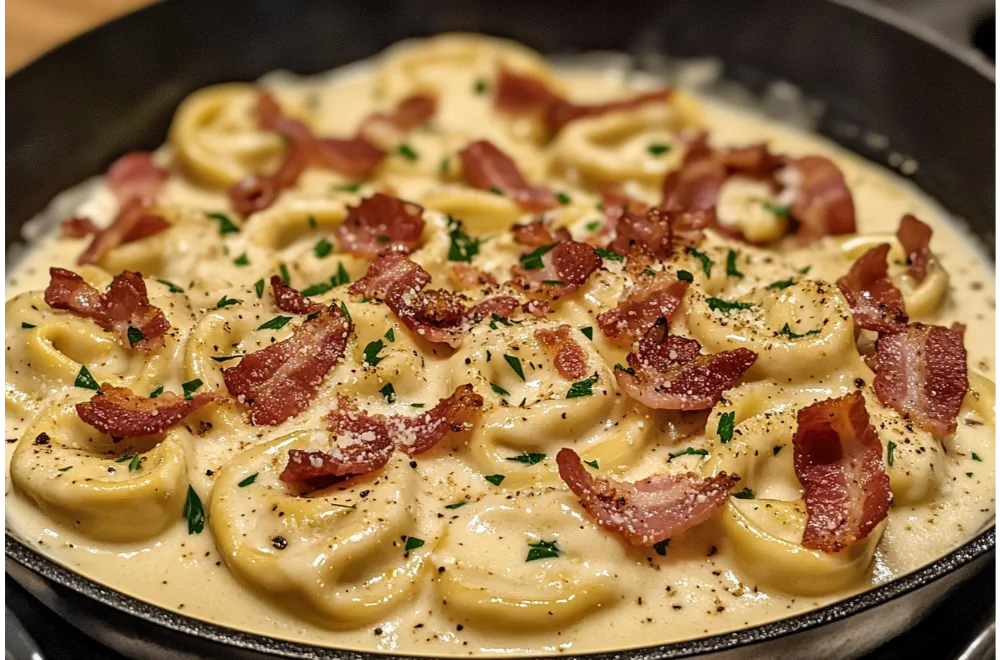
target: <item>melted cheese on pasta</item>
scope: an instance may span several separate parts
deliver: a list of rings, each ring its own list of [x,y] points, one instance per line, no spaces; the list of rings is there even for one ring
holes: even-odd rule
[[[273,170],[282,156],[282,139],[254,126],[255,87],[223,84],[191,94],[178,109],[168,143],[156,157],[174,172],[158,204],[172,226],[166,232],[113,249],[100,265],[76,270],[99,289],[124,268],[145,274],[152,301],[179,331],[150,357],[133,354],[91,321],[49,308],[41,299],[50,265],[71,268],[85,243],[45,232],[8,276],[6,316],[6,523],[33,547],[85,575],[149,602],[212,622],[279,638],[347,648],[434,655],[597,651],[655,644],[729,631],[803,612],[900,576],[951,550],[986,525],[994,513],[994,278],[984,259],[943,211],[906,183],[817,138],[694,96],[575,122],[545,145],[534,122],[496,114],[489,88],[499,62],[532,73],[581,102],[620,98],[642,84],[618,71],[552,68],[536,54],[515,44],[486,38],[445,36],[394,49],[375,63],[312,79],[281,79],[268,83],[284,109],[323,135],[349,135],[365,117],[417,91],[434,93],[440,102],[431,124],[404,138],[416,159],[394,150],[360,186],[328,170],[311,169],[271,207],[239,223],[223,190],[252,172]],[[475,327],[457,351],[425,343],[401,325],[385,306],[353,301],[339,285],[316,299],[345,302],[357,328],[344,361],[333,369],[307,411],[276,427],[251,427],[237,406],[209,406],[152,445],[139,440],[99,447],[71,405],[92,395],[73,383],[82,364],[98,379],[146,393],[160,386],[175,392],[195,378],[224,393],[221,358],[253,351],[289,336],[296,321],[278,330],[259,330],[278,310],[254,285],[285,265],[296,288],[332,280],[343,268],[352,281],[365,274],[369,262],[316,247],[345,217],[345,206],[380,189],[425,206],[425,244],[411,256],[448,287],[448,214],[484,241],[473,264],[505,281],[519,254],[506,229],[529,218],[509,199],[469,188],[457,172],[456,152],[472,139],[487,138],[513,157],[527,178],[565,194],[569,201],[547,215],[582,239],[603,219],[593,182],[623,181],[633,195],[655,203],[661,178],[681,162],[680,131],[706,128],[718,146],[768,141],[775,152],[828,154],[842,168],[856,203],[860,236],[822,240],[797,252],[775,252],[730,241],[710,232],[701,249],[716,266],[706,278],[696,257],[680,254],[670,265],[700,274],[671,330],[695,338],[711,353],[744,345],[760,356],[743,384],[726,393],[704,427],[643,406],[617,392],[611,367],[625,355],[596,329],[595,315],[615,305],[628,281],[611,261],[546,319]],[[887,520],[861,543],[834,555],[801,547],[804,512],[792,463],[791,437],[798,407],[872,383],[872,373],[859,357],[849,310],[833,283],[866,247],[886,240],[895,245],[890,272],[913,319],[934,324],[966,323],[971,385],[956,434],[941,441],[908,425],[863,387],[882,443],[895,449],[889,473],[895,499]],[[384,470],[313,497],[294,497],[277,481],[289,449],[323,445],[324,415],[338,392],[350,393],[368,411],[392,415],[415,403],[429,406],[467,382],[487,399],[483,420],[445,450],[412,462],[398,455]],[[615,477],[634,480],[662,471],[737,472],[757,499],[732,499],[712,520],[671,540],[664,553],[630,547],[595,525],[557,476],[553,456],[567,445]],[[532,336],[535,329],[564,323],[593,330],[593,342],[578,337],[597,382],[593,397],[565,398],[567,386]],[[763,204],[772,192],[752,182],[732,181],[720,192],[719,217],[759,242],[778,238],[786,228]],[[892,232],[907,211],[933,226],[936,265],[920,285],[909,280]],[[85,215],[108,224],[118,205],[103,183],[95,180],[57,200],[49,216]],[[205,530],[192,536],[180,514],[188,484],[200,494],[208,514]],[[754,301],[754,308],[723,318],[706,305],[707,296]],[[557,541],[562,557],[528,562],[529,544]],[[724,445],[715,432],[720,414],[733,412],[739,433]],[[363,348],[379,338],[386,344],[378,366],[363,365]],[[140,470],[106,456],[109,448],[119,455],[143,454]],[[724,265],[732,248],[744,278],[726,277]],[[227,214],[240,230],[224,233],[211,213]],[[547,456],[533,465],[508,460],[525,451]],[[519,355],[524,379],[497,356]],[[43,431],[51,440],[42,452],[32,441]],[[799,339],[774,336],[786,322]],[[686,446],[708,452],[668,458]],[[388,382],[395,388],[393,404],[380,392]],[[410,536],[425,541],[418,549],[403,547]],[[766,285],[791,278],[793,285],[777,290]]]

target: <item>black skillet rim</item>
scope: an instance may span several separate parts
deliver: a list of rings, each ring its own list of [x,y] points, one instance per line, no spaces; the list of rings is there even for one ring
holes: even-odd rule
[[[771,623],[687,641],[610,652],[558,656],[565,659],[584,658],[588,660],[642,660],[654,658],[678,658],[733,649],[776,639],[829,624],[883,604],[929,584],[954,572],[993,551],[996,544],[996,529],[994,524],[966,543],[926,566],[882,585],[830,605]],[[183,634],[253,651],[286,657],[351,659],[392,658],[400,660],[418,660],[428,656],[405,656],[369,651],[359,652],[287,641],[246,632],[182,615],[127,595],[83,576],[40,554],[5,528],[5,553],[7,558],[53,582],[119,611]],[[899,29],[945,53],[994,83],[996,71],[975,52],[949,41],[931,29],[916,23],[890,10],[854,0],[828,0]],[[103,26],[97,27],[46,53],[14,72],[12,76],[30,75],[33,62],[57,56],[62,49],[101,30]],[[130,13],[112,22],[128,20]],[[139,12],[154,10],[155,4]]]

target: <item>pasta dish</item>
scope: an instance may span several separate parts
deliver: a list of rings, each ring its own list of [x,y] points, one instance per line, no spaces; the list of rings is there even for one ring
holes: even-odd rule
[[[375,60],[313,78],[274,77],[202,88],[178,106],[165,147],[122,155],[104,175],[70,192],[57,219],[6,275],[6,524],[40,551],[103,584],[186,615],[263,635],[342,648],[431,655],[580,653],[666,643],[734,630],[820,607],[917,569],[975,535],[994,516],[994,294],[992,268],[943,210],[901,179],[809,134],[647,76],[586,64],[557,66],[519,44],[479,35],[446,35],[396,46]]]

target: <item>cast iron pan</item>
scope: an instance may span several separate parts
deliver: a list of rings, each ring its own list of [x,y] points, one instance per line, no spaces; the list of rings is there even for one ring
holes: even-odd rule
[[[848,1],[763,0],[579,1],[364,0],[275,2],[180,0],[156,5],[102,27],[51,52],[7,79],[6,246],[19,239],[21,226],[59,192],[105,169],[114,158],[127,150],[155,148],[164,141],[172,112],[185,95],[202,86],[233,80],[253,80],[276,67],[311,74],[369,56],[400,39],[454,30],[476,31],[513,38],[549,54],[604,49],[646,54],[652,51],[683,57],[714,55],[723,61],[725,75],[760,93],[776,80],[789,80],[825,107],[815,129],[872,160],[890,166],[910,158],[920,163],[913,180],[967,223],[993,255],[995,206],[994,70],[970,51],[960,50],[896,16]],[[776,623],[682,643],[592,657],[639,660],[708,654],[720,658],[854,658],[915,624],[956,585],[976,574],[994,555],[995,529],[992,525],[970,541],[927,567],[845,601]],[[154,607],[85,579],[44,558],[7,531],[6,570],[38,598],[92,636],[129,656],[152,658],[363,658],[374,656],[269,639],[205,623]]]

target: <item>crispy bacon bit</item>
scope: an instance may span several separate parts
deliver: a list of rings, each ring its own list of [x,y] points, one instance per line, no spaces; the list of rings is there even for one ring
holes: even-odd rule
[[[823,400],[798,411],[798,425],[793,439],[795,472],[805,491],[807,518],[802,543],[804,547],[830,552],[837,552],[864,539],[887,514],[892,498],[889,480],[882,461],[882,447],[874,426],[870,424],[863,396],[858,391],[840,398]]]
[[[122,206],[134,201],[144,200],[151,202],[158,196],[168,176],[168,172],[154,163],[151,152],[131,152],[120,157],[110,166],[106,174],[106,183]]]
[[[59,268],[50,268],[50,282],[44,293],[45,302],[55,309],[67,310],[78,316],[93,319],[101,328],[117,335],[122,344],[139,351],[150,351],[163,346],[163,336],[172,328],[162,310],[150,304],[145,284],[140,274],[127,271],[115,276],[109,289],[103,294],[84,281],[82,277],[71,271]],[[130,327],[139,330],[143,337],[137,341],[131,341],[128,335]]]
[[[432,409],[415,416],[406,416],[398,415],[389,418],[389,423],[399,448],[410,456],[421,454],[431,449],[450,432],[457,433],[469,430],[481,418],[484,399],[474,391],[471,383],[457,387],[452,395],[442,400]]]
[[[580,499],[582,506],[600,526],[620,536],[631,545],[648,547],[679,534],[708,520],[728,499],[730,489],[739,481],[739,477],[722,472],[712,477],[706,478],[694,473],[656,475],[633,483],[621,482],[607,477],[596,479],[590,474],[577,453],[569,448],[562,448],[556,457],[561,478]]]
[[[520,245],[522,249],[528,252],[543,246],[558,242],[572,240],[570,232],[564,227],[557,228],[542,220],[538,220],[528,223],[514,225],[511,229],[514,241]]]
[[[837,280],[837,285],[850,305],[856,325],[863,329],[881,332],[894,332],[905,326],[908,320],[901,292],[892,283],[888,276],[887,256],[890,248],[889,244],[882,244],[871,249],[855,262],[848,274]]]
[[[60,224],[60,238],[67,238],[78,239],[99,234],[101,230],[89,217],[75,216],[64,220]]]
[[[602,200],[601,204],[606,221],[598,233],[588,241],[595,244],[605,246],[610,248],[610,244],[618,237],[618,224],[627,211],[641,216],[649,210],[649,206],[640,200],[630,197],[620,183],[602,183],[598,189]]]
[[[617,368],[615,374],[618,385],[627,395],[654,409],[677,410],[705,410],[717,404],[724,391],[734,386],[756,360],[757,354],[745,347],[716,354],[700,354],[700,345],[697,341],[674,335],[666,335],[658,341],[650,335],[639,340],[638,353],[628,353],[627,361],[634,374]]]
[[[253,174],[236,183],[227,190],[227,194],[235,210],[245,216],[268,208],[277,198],[283,190],[294,186],[309,163],[313,153],[312,143],[291,137],[284,156],[277,171],[272,175]]]
[[[878,399],[935,436],[943,437],[954,433],[957,427],[956,419],[963,399],[968,390],[967,355],[964,346],[964,326],[955,323],[951,328],[916,323],[890,334],[880,334],[876,344],[874,389]]]
[[[408,253],[419,247],[425,223],[422,217],[423,206],[381,193],[364,199],[356,206],[347,206],[347,217],[335,232],[342,252],[348,252],[353,255],[371,259],[388,252]]]
[[[316,317],[306,321],[289,338],[247,355],[234,367],[225,370],[223,374],[226,386],[231,394],[250,407],[249,419],[253,425],[276,425],[302,412],[309,404],[329,370],[343,357],[353,324],[343,316],[338,306],[332,304]]]
[[[337,138],[323,138],[315,139],[312,144],[312,157],[314,162],[321,166],[335,171],[352,178],[359,178],[366,175],[377,166],[385,155],[384,151],[371,142],[361,137],[343,139]]]
[[[546,187],[529,185],[512,159],[491,143],[485,140],[478,140],[468,144],[459,154],[465,175],[469,184],[478,189],[488,191],[499,191],[513,200],[523,209],[529,211],[544,211],[558,205],[555,195]]]
[[[702,228],[715,225],[714,213],[710,210],[706,211],[667,211],[657,208],[652,208],[643,213],[627,211],[616,222],[614,239],[607,245],[609,249],[623,256],[628,255],[632,246],[640,245],[657,257],[663,258],[668,256],[682,245],[693,245],[700,241],[703,235]]]
[[[495,314],[508,316],[519,306],[515,298],[508,296],[497,296],[486,299],[468,308],[466,296],[445,290],[424,290],[431,278],[425,270],[399,253],[391,253],[378,258],[370,267],[368,273],[349,288],[349,293],[363,295],[370,298],[381,298],[400,320],[423,339],[435,343],[446,343],[454,347],[459,346],[472,325]]]
[[[399,102],[392,113],[375,113],[363,121],[358,131],[358,136],[374,141],[387,129],[395,131],[407,132],[419,126],[431,118],[436,112],[437,103],[434,97],[423,94],[416,94],[405,98]]]
[[[794,239],[800,244],[809,243],[824,236],[854,233],[856,229],[853,198],[840,169],[829,159],[819,156],[807,156],[791,162],[790,167],[794,174],[797,198],[790,210],[791,217],[800,223]]]
[[[567,240],[560,242],[541,257],[542,268],[528,269],[521,265],[514,266],[512,270],[514,284],[529,292],[536,293],[554,299],[573,293],[582,287],[593,272],[601,267],[601,260],[592,246],[585,243]]]
[[[312,134],[308,127],[302,122],[285,115],[271,92],[264,91],[259,94],[256,109],[256,118],[260,128],[278,133],[292,141],[308,141],[312,139]]]
[[[930,252],[929,246],[933,232],[930,227],[912,215],[908,214],[902,217],[897,233],[897,237],[907,255],[907,261],[910,266],[908,274],[921,283],[926,275]]]
[[[128,438],[162,433],[179,423],[197,409],[211,402],[221,400],[215,393],[208,392],[196,394],[189,399],[170,393],[164,393],[154,399],[137,396],[128,388],[116,387],[104,383],[90,401],[76,404],[76,409],[80,418],[86,423],[102,432],[115,438]]]
[[[289,313],[296,314],[309,314],[320,310],[323,306],[319,303],[310,300],[297,290],[285,283],[279,275],[272,275],[270,282],[275,303],[279,310]]]
[[[533,335],[546,352],[553,360],[557,370],[566,380],[575,381],[582,379],[588,373],[588,364],[587,357],[580,345],[570,336],[572,329],[569,325],[562,324],[553,330],[547,329],[537,329]]]
[[[79,265],[96,264],[111,250],[120,245],[145,238],[167,229],[170,225],[164,218],[151,212],[151,207],[146,200],[134,199],[124,204],[110,226],[93,234],[93,238],[89,246],[77,259]]]
[[[647,334],[661,318],[669,321],[682,302],[689,282],[677,279],[665,273],[659,273],[654,276],[640,275],[639,280],[626,291],[624,297],[614,309],[603,312],[597,317],[598,325],[606,336],[622,346],[630,346]]]
[[[555,312],[548,301],[536,299],[532,299],[522,304],[522,310],[526,313],[530,314],[538,318],[544,318]]]
[[[449,274],[454,286],[459,289],[468,289],[487,286],[492,286],[497,284],[496,278],[491,274],[480,270],[470,264],[458,262],[450,265]]]
[[[624,110],[634,109],[650,103],[666,103],[669,99],[672,92],[671,88],[666,88],[649,92],[642,93],[630,98],[597,104],[575,104],[562,99],[557,99],[547,108],[546,117],[549,124],[557,131],[569,123],[579,119],[593,117]]]

